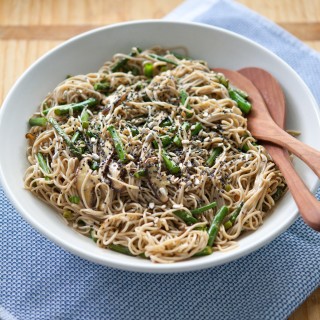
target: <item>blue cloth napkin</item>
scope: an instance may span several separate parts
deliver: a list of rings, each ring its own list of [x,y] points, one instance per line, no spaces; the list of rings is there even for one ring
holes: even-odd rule
[[[0,188],[1,233],[0,238],[1,247],[0,266],[0,319],[34,320],[39,319],[117,319],[121,320],[134,319],[210,319],[241,320],[255,319],[284,319],[320,284],[320,235],[310,229],[299,219],[284,233],[267,246],[248,256],[225,265],[201,271],[177,274],[141,274],[116,270],[91,263],[66,252],[46,239],[28,225],[11,205]],[[226,28],[244,35],[260,43],[274,52],[291,65],[301,76],[313,92],[319,103],[320,93],[316,87],[319,82],[320,68],[320,56],[274,24],[240,5],[230,1],[186,1],[167,18],[174,19],[183,18]]]

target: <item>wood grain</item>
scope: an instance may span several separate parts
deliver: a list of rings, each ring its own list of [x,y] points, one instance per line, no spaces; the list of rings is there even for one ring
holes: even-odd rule
[[[6,76],[6,81],[0,82],[0,104],[14,82],[30,64],[43,54],[64,40],[82,31],[86,28],[131,20],[161,18],[182,2],[182,0],[83,0],[0,0],[0,72]],[[302,40],[305,40],[307,45],[320,51],[320,42],[318,28],[320,21],[320,0],[237,0],[243,4],[281,25]],[[292,314],[289,320],[320,320],[320,287]],[[300,32],[303,27],[305,32]],[[24,32],[20,28],[26,28]],[[58,29],[54,30],[57,25]]]

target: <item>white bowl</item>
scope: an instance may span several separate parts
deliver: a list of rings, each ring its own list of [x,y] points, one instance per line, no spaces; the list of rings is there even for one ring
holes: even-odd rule
[[[300,140],[320,150],[320,139],[319,112],[315,100],[307,87],[295,71],[279,58],[259,45],[237,34],[221,29],[199,24],[161,21],[138,21],[105,27],[88,32],[69,40],[43,56],[23,74],[10,91],[1,109],[0,116],[0,143],[1,147],[0,170],[2,185],[14,206],[31,225],[48,238],[65,249],[81,257],[103,265],[132,271],[155,272],[178,272],[194,270],[215,266],[237,259],[265,245],[289,227],[298,216],[297,206],[288,192],[277,206],[273,213],[266,218],[264,224],[256,231],[245,234],[238,242],[239,246],[231,251],[214,253],[208,256],[166,265],[153,263],[148,260],[124,255],[97,247],[92,240],[77,233],[65,224],[52,208],[36,198],[29,191],[23,190],[23,176],[27,166],[25,133],[28,129],[27,121],[48,93],[68,74],[83,74],[98,70],[100,66],[118,52],[129,52],[132,46],[146,48],[156,45],[167,47],[186,46],[191,57],[206,60],[210,66],[234,69],[251,66],[261,67],[272,73],[282,85],[287,99],[287,128],[300,130],[302,134]],[[318,181],[313,172],[299,161],[295,161],[295,167],[309,188],[314,191]]]

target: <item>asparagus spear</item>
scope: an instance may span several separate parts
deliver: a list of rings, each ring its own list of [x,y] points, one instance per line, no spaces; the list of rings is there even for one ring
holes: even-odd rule
[[[159,125],[161,127],[167,127],[172,125],[172,123],[170,119],[169,118],[165,118]]]
[[[48,120],[56,131],[63,139],[69,148],[72,154],[79,158],[83,157],[82,156],[82,153],[80,149],[78,149],[70,139],[68,135],[65,132],[60,126],[54,118],[49,118]]]
[[[162,149],[162,158],[164,162],[165,166],[166,166],[170,173],[175,174],[181,173],[180,172],[181,170],[179,166],[170,158],[166,152]]]
[[[128,255],[133,256],[133,255],[130,251],[128,247],[122,245],[112,244],[111,244],[107,247],[110,249],[119,253],[120,253]],[[138,255],[141,256],[139,257],[146,258],[145,254],[143,253]]]
[[[166,58],[165,57],[154,54],[149,54],[149,58],[150,57],[157,60],[172,64],[176,66],[179,64],[174,61]]]
[[[223,149],[220,147],[218,147],[214,149],[213,150],[210,156],[207,160],[206,163],[208,167],[212,167],[213,166],[215,162],[217,157],[222,153]]]
[[[221,224],[223,220],[228,213],[228,207],[226,206],[222,206],[224,207],[221,207],[217,214],[215,216],[211,224],[208,232],[209,236],[208,242],[208,246],[212,247],[218,232]]]
[[[229,220],[228,221],[224,223],[224,226],[226,230],[230,229],[234,224],[242,208],[244,203],[242,202],[233,212]]]
[[[180,101],[182,105],[185,105],[186,99],[187,101],[188,96],[187,92],[185,90],[181,90],[180,93]],[[189,112],[186,113],[187,117],[188,118],[192,117],[193,114]],[[186,107],[187,109],[191,110],[191,107],[189,103],[188,103]]]
[[[126,153],[125,149],[124,149],[122,141],[118,133],[112,124],[107,129],[109,132],[113,140],[116,151],[121,162],[125,162],[127,160]]]
[[[204,256],[212,254],[213,251],[212,248],[213,247],[207,246],[205,248],[193,255],[195,256],[193,257],[198,256]]]
[[[33,117],[35,118],[30,118],[29,121],[29,125],[32,126],[42,126],[42,127],[46,126],[47,122],[47,119],[44,117]]]
[[[149,78],[152,78],[153,76],[153,64],[151,63],[147,63],[144,65],[143,72],[144,70],[144,75]]]
[[[172,138],[167,135],[162,135],[164,136],[160,136],[161,144],[162,142],[162,147],[166,147],[170,145],[172,142]],[[152,143],[154,147],[155,148],[159,148],[158,142],[155,139]]]
[[[110,83],[106,82],[99,82],[94,84],[94,90],[97,91],[104,93],[108,93],[110,89]]]
[[[48,167],[47,163],[42,154],[43,153],[38,152],[36,155],[37,160],[39,164],[39,165],[43,171],[47,174],[50,174],[51,172],[49,167]]]
[[[178,147],[182,147],[182,143],[181,139],[177,136],[176,135],[173,139],[173,143]]]
[[[215,207],[216,207],[217,203],[215,202],[211,202],[213,203],[210,203],[204,206],[194,209],[190,210],[193,215],[197,215],[202,213]]]
[[[128,58],[125,58],[121,59],[117,62],[115,64],[111,69],[112,72],[116,72],[120,70],[120,69],[124,67],[129,60]],[[137,55],[137,53],[141,53],[141,49],[139,48],[133,48],[128,56],[133,57]],[[137,50],[134,50],[135,49]]]
[[[80,198],[78,196],[74,195],[75,196],[70,196],[69,199],[70,202],[75,204],[79,204],[80,202]]]
[[[217,78],[220,84],[221,84],[228,89],[229,87],[229,80],[224,77],[223,75],[219,75],[218,77],[217,75]]]
[[[174,211],[174,214],[180,218],[182,220],[188,225],[191,225],[196,223],[199,222],[198,220],[189,213],[183,210],[176,210],[178,211]]]
[[[249,102],[238,93],[237,91],[233,90],[229,90],[229,95],[231,99],[235,101],[240,109],[244,114],[248,114],[251,110],[252,106],[250,102]]]
[[[191,136],[195,136],[196,135],[201,131],[203,127],[201,123],[197,122],[199,123],[196,123],[194,128],[191,132]]]
[[[145,177],[147,176],[147,174],[146,170],[142,169],[137,171],[133,174],[133,176],[138,179],[142,179],[140,178]]]
[[[72,143],[75,143],[78,139],[80,136],[80,132],[78,131],[76,131],[72,137],[71,140]]]
[[[82,111],[81,113],[80,120],[82,124],[82,126],[84,129],[88,129],[89,125],[89,113],[87,111],[86,106]]]
[[[84,107],[89,107],[94,106],[98,104],[98,102],[97,100],[93,98],[90,98],[86,100],[78,103],[74,103],[65,105],[59,106],[60,107],[54,110],[55,114],[59,116],[68,114],[71,109],[74,111],[78,112],[82,111]],[[47,115],[52,108],[51,108],[44,110],[42,113],[45,115]]]

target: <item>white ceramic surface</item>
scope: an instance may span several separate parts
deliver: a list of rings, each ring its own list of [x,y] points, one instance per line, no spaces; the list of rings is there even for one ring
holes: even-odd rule
[[[64,43],[45,55],[36,62],[23,74],[10,91],[0,111],[0,173],[2,185],[11,201],[24,218],[35,228],[48,238],[67,250],[86,259],[108,266],[132,271],[155,272],[178,272],[194,270],[215,266],[237,259],[265,245],[289,227],[299,214],[291,195],[287,193],[264,223],[257,231],[245,234],[240,240],[238,248],[227,252],[218,252],[208,256],[168,265],[154,264],[147,260],[123,255],[111,251],[98,248],[90,239],[78,234],[66,225],[54,210],[23,189],[23,176],[27,166],[25,134],[28,130],[27,121],[49,91],[65,78],[66,74],[80,74],[94,72],[117,52],[129,52],[132,46],[145,48],[156,45],[167,47],[183,46],[187,48],[191,57],[208,61],[210,66],[234,69],[251,66],[261,67],[272,73],[282,85],[286,95],[288,111],[287,128],[300,130],[302,134],[300,140],[320,150],[320,139],[319,112],[315,100],[302,80],[288,65],[276,56],[257,44],[245,38],[225,30],[199,24],[158,21],[140,21],[110,26],[94,30],[76,37]],[[295,161],[297,171],[313,192],[318,181],[313,172],[299,161]]]

